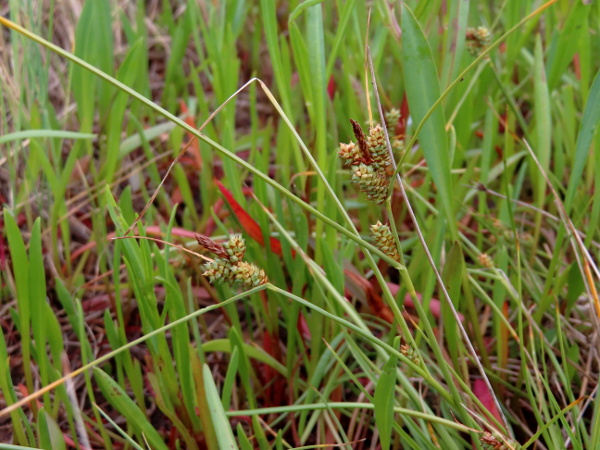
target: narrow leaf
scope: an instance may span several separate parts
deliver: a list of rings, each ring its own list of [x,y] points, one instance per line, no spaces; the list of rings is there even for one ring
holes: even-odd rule
[[[411,10],[403,4],[402,9],[402,28],[403,32],[402,59],[405,82],[405,88],[411,113],[414,123],[419,123],[440,96],[439,82],[436,68],[429,45],[421,27]],[[453,211],[451,193],[451,170],[447,139],[445,129],[445,121],[442,109],[438,107],[432,113],[425,123],[419,136],[421,147],[433,179],[438,189],[438,194],[447,218],[453,238],[458,239],[456,222]]]
[[[600,70],[596,75],[589,94],[578,135],[575,151],[573,167],[564,203],[566,212],[569,213],[576,190],[580,183],[582,174],[586,164],[593,138],[597,130],[598,124],[600,121]]]
[[[210,370],[208,366],[204,364],[203,369],[204,384],[206,391],[206,396],[211,413],[211,417],[217,436],[220,449],[237,449],[237,447],[229,421],[225,414],[219,395]]]
[[[397,363],[397,357],[391,356],[384,366],[376,386],[373,400],[376,426],[379,432],[381,447],[382,450],[389,449],[391,442],[391,435],[393,422],[394,392],[396,380],[395,370]]]
[[[148,421],[145,415],[123,389],[110,376],[96,367],[94,371],[95,378],[103,394],[115,409],[122,415],[128,418],[129,423],[133,426],[135,431],[145,440],[150,444],[151,448],[156,449],[167,449],[163,439],[152,425]]]

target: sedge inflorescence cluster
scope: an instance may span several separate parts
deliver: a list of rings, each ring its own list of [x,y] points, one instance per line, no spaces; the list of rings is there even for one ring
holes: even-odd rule
[[[378,221],[377,223],[371,226],[371,233],[373,237],[377,247],[384,253],[394,260],[400,263],[400,256],[398,251],[391,231],[389,226]]]
[[[365,136],[359,124],[355,121],[350,119],[357,142],[340,143],[339,155],[351,169],[352,181],[357,184],[360,190],[366,194],[367,198],[379,205],[383,203],[387,197],[388,188],[390,181],[387,170],[392,162],[382,126],[378,124],[370,127],[369,135]],[[378,222],[371,226],[371,232],[378,248],[395,261],[400,262],[400,257],[389,226]],[[386,123],[393,124],[397,123],[401,113],[395,109],[386,114]]]
[[[239,283],[249,288],[268,283],[268,278],[263,270],[254,265],[243,260],[246,248],[245,242],[241,235],[237,234],[231,235],[228,241],[222,244],[218,244],[205,236],[197,234],[196,238],[199,244],[215,254],[218,257],[205,265],[203,275],[209,278],[211,283],[220,282],[226,282],[230,284]]]
[[[369,135],[365,136],[359,124],[351,119],[357,142],[344,143],[340,143],[340,150],[338,153],[351,168],[352,181],[357,184],[360,190],[366,194],[367,198],[379,205],[385,201],[389,184],[389,179],[387,173],[387,168],[391,163],[391,158],[387,147],[383,129],[379,124],[371,127]]]
[[[490,30],[487,28],[482,26],[476,27],[468,28],[466,34],[466,48],[470,55],[476,57],[488,47],[491,42],[492,36]]]

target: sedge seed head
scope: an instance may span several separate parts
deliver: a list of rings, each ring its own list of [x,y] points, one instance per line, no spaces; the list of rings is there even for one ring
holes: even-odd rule
[[[353,141],[348,144],[340,143],[340,149],[338,155],[345,160],[346,164],[353,165],[359,164],[362,160],[362,156],[359,148]]]
[[[386,124],[390,133],[394,133],[399,120],[401,115],[400,110],[396,108],[392,108],[392,109],[385,113],[385,118]]]
[[[253,287],[268,283],[268,278],[263,270],[252,264],[243,261],[233,266],[232,267],[232,271],[235,281],[241,282],[243,284],[248,287]]]
[[[487,48],[490,43],[492,38],[491,33],[487,27],[480,26],[476,28],[471,27],[467,29],[466,36],[466,46],[468,51],[472,56],[476,57],[483,51]]]
[[[478,261],[483,267],[488,268],[492,268],[494,267],[494,263],[492,258],[486,253],[480,253],[477,257]]]
[[[374,163],[381,168],[384,168],[391,163],[390,156],[388,151],[383,128],[378,124],[370,129],[370,134],[367,140],[369,152]]]
[[[497,433],[484,432],[479,439],[482,444],[482,447],[486,450],[517,450],[521,448],[521,445],[511,440],[507,439],[501,439]]]
[[[352,181],[359,185],[360,190],[366,194],[368,199],[375,202],[378,205],[383,203],[387,196],[387,190],[389,182],[385,174],[378,170],[372,165],[367,165],[363,163],[353,167],[352,174]]]
[[[234,275],[231,269],[232,266],[229,260],[224,258],[218,258],[204,265],[205,272],[204,270],[203,276],[207,277],[211,283],[219,283],[228,282],[230,283],[234,281]]]
[[[400,263],[400,256],[397,249],[392,233],[388,225],[382,224],[379,220],[377,223],[371,226],[371,232],[377,246],[380,250],[391,258]]]
[[[240,234],[233,234],[227,242],[223,246],[228,256],[231,263],[237,263],[243,259],[245,253],[246,247],[245,242],[243,238]]]

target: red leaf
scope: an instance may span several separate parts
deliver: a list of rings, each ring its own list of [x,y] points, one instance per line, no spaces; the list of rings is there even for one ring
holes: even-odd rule
[[[245,231],[250,237],[261,245],[265,246],[264,238],[260,227],[256,221],[247,213],[235,199],[231,193],[219,180],[215,180],[218,187],[236,216]],[[270,243],[271,251],[276,254],[282,256],[282,251],[281,244],[279,240],[273,237],[270,237]],[[292,251],[293,256],[296,253]]]
[[[359,274],[345,268],[344,273],[348,280],[353,282],[364,291],[371,313],[381,318],[389,323],[393,323],[394,319],[393,313],[387,305],[386,305],[381,297],[370,282]]]
[[[310,330],[309,329],[305,318],[303,314],[300,312],[298,316],[297,323],[297,329],[302,337],[302,338],[306,340],[310,340],[311,336]]]
[[[280,405],[282,402],[284,393],[286,389],[283,377],[273,369],[270,365],[263,363],[262,378],[266,386],[267,386],[265,400],[267,405]],[[277,342],[268,330],[265,330],[263,337],[263,349],[276,360],[280,360],[280,356],[278,350],[278,346]]]
[[[498,422],[503,423],[502,418],[497,408],[493,397],[484,381],[481,379],[475,379],[473,387],[473,392],[477,398],[481,401],[482,405],[492,414],[492,416],[498,420]]]
[[[336,83],[334,78],[333,75],[331,75],[329,80],[327,88],[328,95],[330,99],[333,99],[336,89]]]
[[[406,93],[404,93],[402,102],[400,110],[400,115],[398,127],[398,133],[403,136],[405,135],[409,114],[410,115],[408,102]]]
[[[575,54],[573,58],[573,65],[575,74],[578,81],[582,80],[581,79],[581,69],[580,58],[579,54]]]

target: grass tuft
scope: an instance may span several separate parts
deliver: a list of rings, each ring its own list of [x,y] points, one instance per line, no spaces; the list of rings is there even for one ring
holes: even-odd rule
[[[10,0],[0,11],[0,203],[0,448],[190,448],[562,449],[595,449],[600,441],[598,382],[600,204],[599,197],[600,49],[597,39],[600,10],[594,2],[373,2],[350,1],[128,2],[41,2]]]

